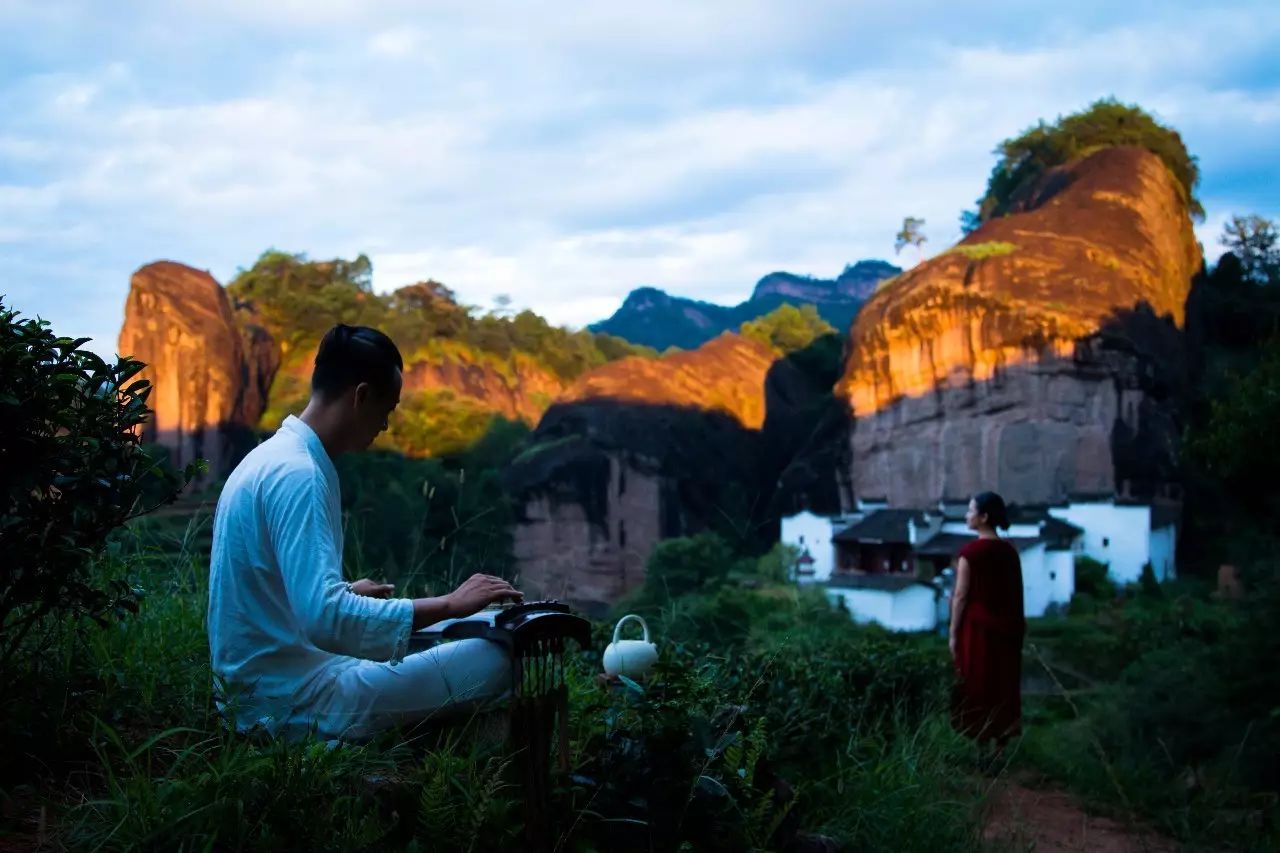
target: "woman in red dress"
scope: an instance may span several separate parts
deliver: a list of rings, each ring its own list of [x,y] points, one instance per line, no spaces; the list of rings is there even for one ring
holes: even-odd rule
[[[970,500],[965,524],[979,535],[959,552],[956,581],[951,603],[950,646],[958,671],[958,683],[953,697],[952,718],[955,729],[981,742],[994,742],[998,750],[1021,729],[1021,652],[1025,628],[1021,566],[1017,550],[998,535],[997,528],[1009,528],[1006,504],[1000,496],[986,491]]]

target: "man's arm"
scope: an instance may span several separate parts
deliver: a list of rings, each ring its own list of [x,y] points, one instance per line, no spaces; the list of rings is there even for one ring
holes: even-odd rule
[[[261,495],[263,519],[293,614],[309,641],[324,651],[372,660],[397,661],[406,653],[415,610],[408,599],[380,599],[351,593],[341,575],[341,556],[333,520],[328,515],[326,494],[317,473],[303,468],[282,471],[271,480]]]
[[[524,596],[504,580],[491,575],[474,574],[452,592],[444,596],[413,599],[413,630],[417,630],[445,619],[465,617],[479,611],[490,604],[510,599],[518,601]]]

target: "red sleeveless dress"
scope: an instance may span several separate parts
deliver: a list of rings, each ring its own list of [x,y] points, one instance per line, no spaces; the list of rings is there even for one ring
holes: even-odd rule
[[[1020,732],[1021,710],[1021,653],[1025,627],[1021,566],[1017,550],[1006,541],[998,539],[977,539],[964,547],[959,553],[969,564],[969,588],[967,602],[956,633],[956,660],[958,679],[952,701],[952,722],[957,730],[978,740],[994,739],[1001,743]]]

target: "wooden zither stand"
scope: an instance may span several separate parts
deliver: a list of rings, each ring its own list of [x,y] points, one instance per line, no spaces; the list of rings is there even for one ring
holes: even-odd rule
[[[512,697],[510,707],[510,742],[523,786],[525,842],[533,850],[549,850],[553,844],[550,808],[552,753],[554,748],[558,772],[568,772],[568,699],[564,660],[567,640],[587,649],[590,641],[590,623],[556,600],[545,600],[509,606],[499,610],[487,610],[462,619],[446,620],[412,634],[410,650],[420,650],[444,642],[473,638],[495,642],[509,650],[512,662]]]

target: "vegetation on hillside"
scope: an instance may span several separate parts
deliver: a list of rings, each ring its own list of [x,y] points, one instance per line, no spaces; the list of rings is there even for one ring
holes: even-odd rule
[[[232,297],[253,304],[276,339],[286,343],[290,352],[315,345],[326,330],[338,322],[373,326],[387,332],[406,356],[442,338],[464,342],[477,350],[505,357],[516,351],[530,354],[555,375],[569,381],[589,369],[623,355],[656,355],[652,351],[600,333],[576,332],[552,325],[529,310],[510,317],[459,304],[452,290],[436,281],[417,282],[385,295],[372,291],[372,265],[363,254],[355,260],[309,261],[304,255],[270,251],[264,253],[251,268],[240,271],[227,288]]]
[[[767,314],[743,324],[738,331],[742,336],[765,345],[782,356],[807,348],[822,336],[835,334],[836,330],[820,316],[815,306],[807,304],[798,307],[788,304],[784,304]]]
[[[553,797],[553,816],[570,850],[777,850],[806,834],[819,833],[853,849],[977,850],[982,785],[968,773],[972,750],[945,725],[945,659],[940,641],[905,638],[857,628],[821,598],[735,571],[735,576],[686,596],[652,623],[662,646],[661,661],[644,683],[601,685],[596,678],[609,625],[598,625],[593,649],[568,656],[570,772]],[[492,850],[518,843],[522,795],[503,741],[484,735],[482,721],[465,719],[359,746],[255,741],[228,733],[214,708],[204,621],[207,598],[205,554],[188,546],[208,516],[168,516],[119,531],[93,571],[104,582],[124,578],[148,590],[137,612],[99,628],[69,618],[42,659],[38,692],[24,694],[27,719],[3,732],[3,748],[22,763],[21,772],[1,780],[9,831],[22,829],[21,819],[44,807],[48,834],[56,843],[109,850],[177,847],[268,849],[281,845],[333,851],[372,846]],[[726,614],[713,623],[687,608]]]
[[[1106,146],[1133,145],[1146,148],[1161,158],[1173,175],[1193,216],[1203,218],[1203,209],[1195,194],[1200,175],[1197,160],[1187,150],[1179,134],[1136,105],[1126,105],[1112,98],[1097,100],[1085,110],[1058,118],[1052,125],[1041,121],[1018,136],[1005,140],[995,149],[999,159],[993,169],[985,193],[977,202],[977,223],[1009,213],[1010,206],[1049,169],[1072,162]],[[971,216],[962,216],[962,225],[969,231],[976,221]]]
[[[1001,241],[987,241],[978,243],[958,245],[947,251],[957,254],[974,261],[1003,256],[1011,254],[1017,250],[1017,246],[1012,243]]]
[[[654,357],[657,352],[606,334],[563,329],[528,310],[509,316],[459,304],[453,291],[436,281],[418,282],[384,295],[372,291],[372,264],[363,254],[354,260],[311,261],[300,255],[268,250],[250,268],[241,270],[227,288],[234,300],[252,305],[283,350],[283,363],[269,394],[269,404],[261,421],[263,428],[274,429],[286,414],[299,412],[309,395],[309,365],[304,363],[324,333],[338,322],[372,326],[387,332],[398,345],[407,362],[452,360],[481,366],[515,383],[519,363],[524,362],[566,382],[599,365],[630,355]],[[413,454],[439,456],[459,452],[482,436],[497,416],[485,400],[443,390],[406,394],[396,428],[379,445]]]

